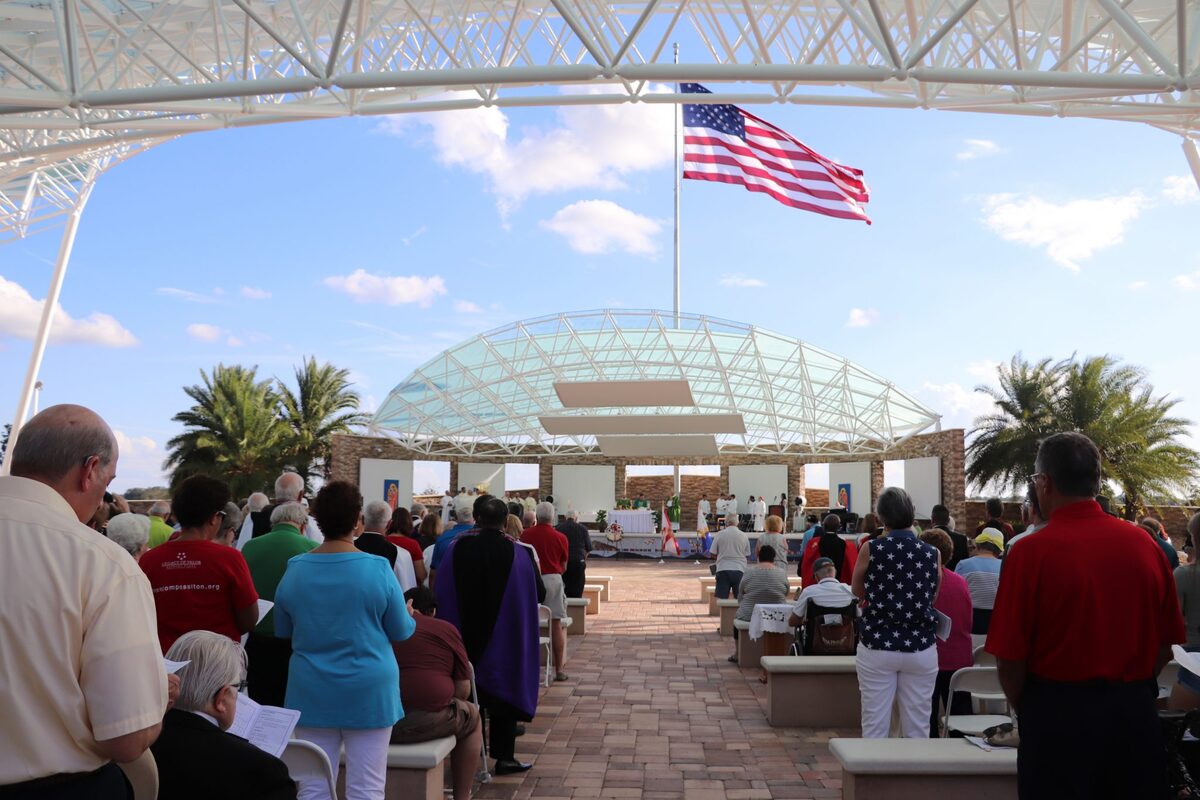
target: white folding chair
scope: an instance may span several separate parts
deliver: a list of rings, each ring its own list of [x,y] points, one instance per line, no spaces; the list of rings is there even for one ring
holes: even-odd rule
[[[1158,699],[1163,700],[1169,698],[1172,689],[1178,681],[1178,675],[1180,666],[1177,661],[1171,660],[1164,667],[1157,677],[1157,683],[1159,690]]]
[[[128,763],[118,763],[119,768],[123,771],[132,788],[134,800],[156,800],[159,792],[160,782],[157,764],[151,750],[147,749],[138,759]]]
[[[982,645],[973,649],[973,665],[977,667],[995,667],[997,663],[995,656],[985,650]]]
[[[949,685],[949,698],[953,698],[956,691],[971,693],[972,697],[992,698],[998,695],[1003,698],[1003,691],[999,682],[997,669],[993,667],[968,667],[956,671],[951,677]],[[953,715],[949,713],[948,703],[943,715],[943,728],[947,737],[954,731],[969,735],[978,735],[990,727],[1012,721],[1011,714],[987,714]]]
[[[291,739],[280,756],[293,780],[300,782],[307,780],[322,781],[327,784],[330,798],[337,798],[335,775],[326,753],[318,746],[305,740]]]
[[[492,777],[488,767],[487,736],[483,735],[481,738],[481,760],[479,769],[477,773],[477,779],[480,783],[485,784],[490,782]],[[484,710],[479,703],[475,678],[475,673],[473,664],[469,664],[470,668],[470,679],[471,701],[477,708],[480,715],[481,723],[484,718]]]
[[[550,625],[552,617],[551,609],[547,605],[538,604],[539,624],[539,645],[545,648],[546,655],[545,666],[545,686],[549,687],[553,670],[553,658]],[[546,635],[541,636],[541,630],[544,626]]]
[[[423,558],[427,573],[423,584],[427,587],[429,586],[429,576],[430,572],[434,547],[435,546],[431,545],[423,550]]]

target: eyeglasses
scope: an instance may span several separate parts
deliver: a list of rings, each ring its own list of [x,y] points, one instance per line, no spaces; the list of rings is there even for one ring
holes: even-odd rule
[[[236,692],[240,693],[245,691],[248,685],[247,681],[243,679],[237,683],[233,683],[229,684]]]

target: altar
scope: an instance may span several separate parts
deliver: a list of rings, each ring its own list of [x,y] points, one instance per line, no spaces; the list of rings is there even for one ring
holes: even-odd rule
[[[653,514],[649,509],[641,508],[639,509],[615,509],[608,512],[607,520],[609,525],[616,524],[620,526],[624,534],[635,534],[656,533],[656,528]]]

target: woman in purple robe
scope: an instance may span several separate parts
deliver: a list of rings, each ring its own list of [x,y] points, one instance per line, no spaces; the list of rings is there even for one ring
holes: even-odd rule
[[[532,766],[515,760],[516,723],[531,720],[536,710],[540,662],[539,655],[538,604],[544,599],[545,590],[529,552],[504,535],[502,528],[509,512],[505,502],[491,496],[482,496],[473,504],[478,532],[458,537],[446,552],[435,586],[440,617],[456,626],[461,632],[469,659],[473,664],[480,703],[489,714],[489,751],[496,760],[495,772],[500,775],[526,771]]]

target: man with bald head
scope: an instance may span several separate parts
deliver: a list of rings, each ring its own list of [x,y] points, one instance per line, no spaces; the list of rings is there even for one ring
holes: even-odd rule
[[[4,675],[4,709],[0,716],[0,796],[47,797],[127,798],[126,782],[117,764],[135,761],[157,737],[168,702],[167,680],[157,638],[154,600],[145,574],[121,547],[86,526],[116,474],[118,451],[112,431],[96,413],[77,405],[55,405],[36,415],[21,429],[10,455],[11,477],[0,477],[0,609],[0,675]]]
[[[237,539],[236,546],[240,551],[250,539],[268,534],[272,529],[271,515],[277,506],[289,503],[300,503],[307,507],[307,503],[304,499],[305,484],[303,479],[297,472],[285,471],[275,480],[274,491],[275,498],[272,504],[264,506],[259,510],[247,515]],[[323,543],[324,539],[315,520],[310,515],[300,531],[306,538],[318,545]]]

